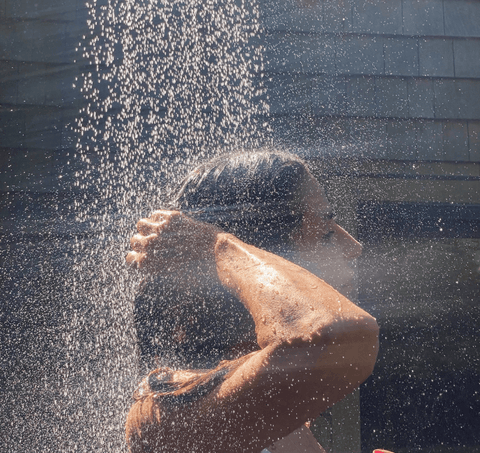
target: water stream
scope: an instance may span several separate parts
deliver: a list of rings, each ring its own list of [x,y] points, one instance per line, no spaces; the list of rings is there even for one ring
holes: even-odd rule
[[[69,276],[67,296],[71,301],[64,338],[67,355],[62,377],[66,390],[64,406],[69,429],[60,449],[72,451],[120,451],[124,448],[123,425],[133,388],[138,381],[137,355],[132,322],[132,302],[141,275],[127,270],[124,260],[136,221],[161,205],[166,193],[197,162],[234,148],[259,146],[269,138],[261,118],[266,111],[261,82],[262,50],[256,41],[260,29],[258,7],[255,2],[224,0],[203,1],[199,0],[154,2],[149,0],[107,1],[90,2],[90,35],[83,38],[83,57],[91,61],[92,69],[77,81],[87,102],[77,121],[78,140],[76,159],[83,163],[77,170],[76,188],[86,196],[75,201],[76,227],[83,236],[74,243],[72,272]]]

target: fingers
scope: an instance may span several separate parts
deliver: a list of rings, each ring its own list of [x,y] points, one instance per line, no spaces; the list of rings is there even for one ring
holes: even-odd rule
[[[183,237],[182,234],[183,215],[177,211],[156,211],[148,218],[141,219],[137,224],[138,233],[131,238],[130,244],[133,251],[129,253],[126,258],[127,263],[133,267],[140,269],[149,268],[160,263],[165,259],[169,259],[169,254],[177,249],[178,245],[182,245],[181,241]]]
[[[154,211],[149,218],[145,218],[140,220],[137,224],[137,228],[140,233],[145,236],[150,234],[157,233],[162,226],[164,228],[168,225],[173,225],[177,226],[180,224],[182,224],[185,217],[181,212],[177,211]]]
[[[127,262],[131,267],[140,269],[144,267],[147,254],[143,253],[139,253],[134,251],[127,253],[126,260]]]
[[[133,251],[140,252],[146,252],[149,247],[153,245],[158,238],[158,234],[151,234],[147,236],[144,236],[140,234],[135,234],[130,240],[130,244]]]
[[[160,221],[158,222],[152,221],[149,219],[141,219],[137,224],[137,229],[140,234],[144,236],[148,236],[152,234],[157,234],[162,225],[166,225],[166,220]]]
[[[157,210],[159,211],[154,211],[151,215],[149,219],[155,222],[160,222],[168,219],[174,217],[181,216],[182,214],[178,211],[173,211]]]

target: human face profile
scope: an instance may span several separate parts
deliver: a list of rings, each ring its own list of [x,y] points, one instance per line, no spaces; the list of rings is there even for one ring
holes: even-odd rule
[[[354,260],[362,254],[362,245],[340,226],[335,222],[335,215],[326,197],[324,190],[312,176],[307,180],[302,189],[301,196],[301,209],[303,209],[303,219],[301,227],[294,236],[294,254],[293,261],[324,280],[344,295],[351,296],[354,288]]]

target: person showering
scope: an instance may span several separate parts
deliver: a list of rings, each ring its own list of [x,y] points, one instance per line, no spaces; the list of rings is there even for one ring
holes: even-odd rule
[[[335,222],[334,214],[323,189],[302,160],[294,155],[282,152],[258,151],[222,156],[200,166],[190,173],[165,208],[138,222],[138,232],[131,240],[132,251],[125,258],[130,265],[144,270],[146,275],[135,301],[135,320],[141,357],[146,368],[153,369],[137,388],[126,424],[126,438],[130,453],[177,452],[219,453],[230,452],[258,452],[301,427],[353,391],[372,373],[378,350],[378,327],[375,319],[340,293],[348,293],[349,279],[338,275],[339,263],[345,267],[361,254],[361,245]]]

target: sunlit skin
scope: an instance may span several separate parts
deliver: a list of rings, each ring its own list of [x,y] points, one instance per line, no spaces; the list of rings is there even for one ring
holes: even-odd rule
[[[146,441],[154,451],[171,452],[186,451],[205,452],[258,452],[302,426],[354,390],[372,373],[378,349],[378,327],[374,318],[354,304],[319,277],[280,257],[247,244],[211,225],[195,221],[178,212],[157,210],[149,219],[142,219],[137,225],[139,233],[131,239],[132,250],[127,257],[128,264],[154,272],[179,272],[190,263],[203,263],[197,272],[207,279],[217,279],[243,303],[254,319],[259,350],[232,362],[230,370],[223,382],[205,396],[193,403],[166,409],[151,395],[134,403],[127,420],[127,440],[131,452],[148,451],[139,440]],[[330,259],[351,261],[361,254],[361,245],[334,222],[330,207],[319,184],[312,177],[302,190],[302,202],[305,210],[302,227],[295,234],[295,248],[299,255],[318,261],[321,272],[329,274]],[[166,254],[161,251],[176,249],[179,254]]]

